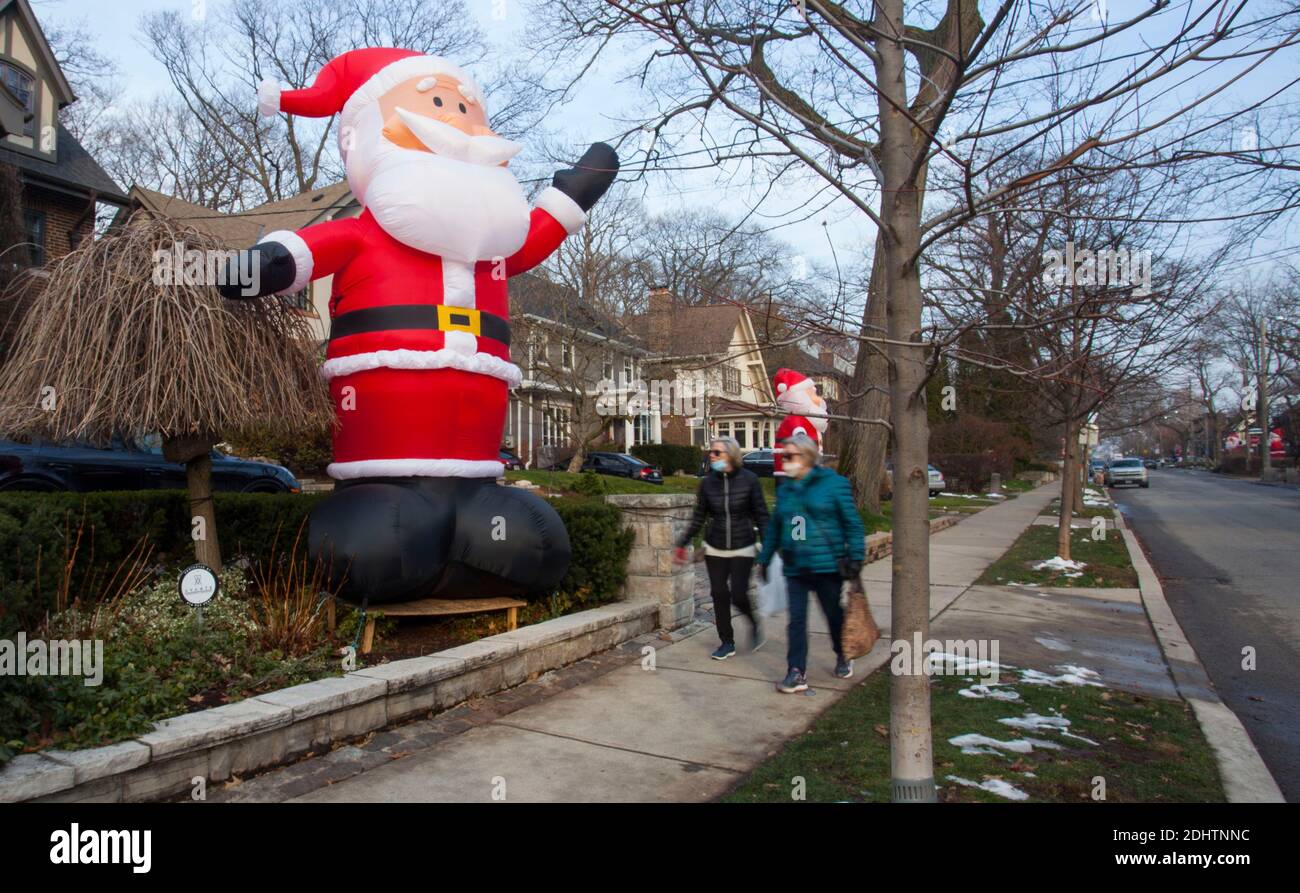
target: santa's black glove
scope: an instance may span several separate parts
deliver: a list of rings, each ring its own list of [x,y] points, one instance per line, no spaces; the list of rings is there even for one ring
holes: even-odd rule
[[[282,243],[271,241],[258,244],[249,249],[241,250],[226,263],[224,283],[218,283],[218,290],[222,296],[231,299],[243,299],[259,297],[280,292],[291,286],[297,276],[296,265],[291,252]]]
[[[574,168],[558,171],[553,178],[553,186],[574,200],[584,212],[589,210],[606,191],[614,180],[619,168],[618,156],[613,148],[604,143],[594,143],[584,154]]]

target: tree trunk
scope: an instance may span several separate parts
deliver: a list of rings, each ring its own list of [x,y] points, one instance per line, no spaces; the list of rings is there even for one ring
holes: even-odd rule
[[[874,514],[880,514],[880,496],[886,456],[889,445],[889,431],[882,426],[863,423],[844,422],[841,435],[842,446],[838,468],[851,481],[857,505]],[[889,361],[877,348],[863,341],[859,345],[850,392],[856,396],[847,401],[842,410],[843,414],[857,418],[883,418],[888,411],[889,399],[884,389],[888,384]],[[862,329],[863,335],[879,336],[887,323],[885,310],[886,302],[883,271],[885,251],[883,236],[878,233]]]
[[[1071,420],[1065,425],[1065,455],[1062,472],[1060,517],[1058,524],[1058,538],[1057,555],[1064,559],[1071,560],[1071,546],[1072,518],[1076,503],[1076,491],[1078,487],[1079,465],[1078,459],[1079,451],[1078,439],[1080,427],[1079,422]]]
[[[185,463],[186,467],[187,486],[192,537],[194,538],[196,560],[219,574],[222,567],[211,482],[211,451],[217,438],[208,434],[182,437],[164,437],[163,454],[168,461]]]
[[[903,45],[900,40],[879,40],[877,69],[881,128],[882,216],[886,224],[883,275],[888,321],[890,380],[890,418],[893,429],[893,538],[891,636],[913,648],[928,638],[929,623],[928,422],[925,400],[927,352],[921,343],[922,293],[917,257],[920,240],[920,207],[915,182],[909,181],[917,148],[911,123],[899,109],[907,108]],[[892,797],[895,802],[935,801],[929,676],[915,667],[926,655],[914,655],[905,670],[892,676],[890,721]],[[879,0],[876,23],[886,33],[903,33],[903,0]]]

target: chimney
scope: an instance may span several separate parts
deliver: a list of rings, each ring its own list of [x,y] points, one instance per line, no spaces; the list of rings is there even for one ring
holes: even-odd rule
[[[668,353],[671,348],[672,319],[676,300],[666,286],[651,286],[648,302],[648,320],[647,331],[648,349],[653,353]]]

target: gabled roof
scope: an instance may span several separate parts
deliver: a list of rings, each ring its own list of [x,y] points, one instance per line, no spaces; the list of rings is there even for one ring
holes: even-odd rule
[[[533,272],[513,277],[510,281],[509,291],[512,317],[518,319],[526,314],[553,322],[560,326],[623,342],[637,341],[634,334],[612,319],[583,303],[575,290]]]
[[[226,248],[242,248],[251,246],[267,233],[277,230],[296,230],[311,224],[331,210],[350,204],[351,194],[346,180],[331,185],[299,194],[286,199],[269,202],[243,212],[227,214],[156,191],[137,186],[132,188],[130,196],[132,202],[147,211],[193,227],[211,236]]]
[[[663,322],[667,324],[667,345],[655,343],[656,339],[650,337],[651,314],[643,314],[632,317],[628,325],[639,337],[646,339],[654,352],[671,357],[718,356],[729,354],[737,326],[741,323],[743,308],[735,304],[714,304],[687,306],[675,304]]]
[[[77,100],[70,84],[63,73],[38,21],[27,0],[0,0],[0,15],[13,8],[19,17],[24,20],[33,36],[36,54],[41,64],[49,74],[56,92],[57,106],[61,108]]]
[[[52,162],[24,153],[11,150],[0,145],[0,163],[9,163],[20,169],[26,180],[45,181],[57,186],[74,188],[80,191],[95,191],[100,200],[115,204],[125,204],[128,199],[123,191],[63,125],[57,126],[56,162]]]

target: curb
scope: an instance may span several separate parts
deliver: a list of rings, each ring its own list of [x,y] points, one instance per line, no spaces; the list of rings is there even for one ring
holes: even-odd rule
[[[1194,649],[1188,641],[1164,596],[1163,589],[1136,536],[1116,509],[1113,520],[1124,538],[1131,560],[1138,575],[1142,602],[1178,692],[1191,707],[1216,759],[1228,801],[1234,803],[1285,802],[1282,793],[1240,720],[1220,699]]]

